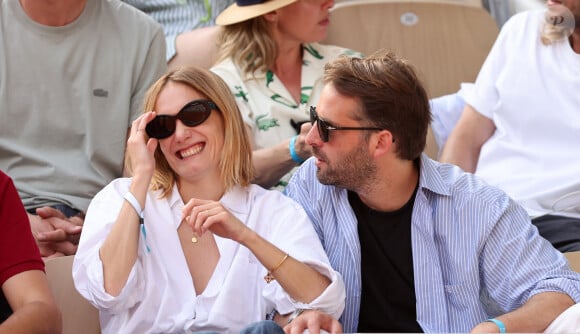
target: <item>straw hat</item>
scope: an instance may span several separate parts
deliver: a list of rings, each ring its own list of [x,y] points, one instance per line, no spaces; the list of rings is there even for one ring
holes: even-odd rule
[[[236,2],[224,10],[216,19],[216,25],[228,25],[245,21],[249,19],[257,17],[283,7],[295,2],[299,0],[236,0]]]

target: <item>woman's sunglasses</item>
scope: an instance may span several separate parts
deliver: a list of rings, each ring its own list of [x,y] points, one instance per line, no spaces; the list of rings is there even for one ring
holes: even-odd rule
[[[317,124],[317,129],[320,135],[323,142],[329,142],[329,132],[339,130],[366,130],[379,131],[384,129],[372,127],[344,127],[334,126],[329,123],[323,119],[319,118],[316,112],[316,107],[312,106],[310,108],[310,121],[313,126],[315,121]]]
[[[169,137],[175,132],[176,126],[176,120],[178,119],[185,125],[189,127],[193,127],[201,124],[209,118],[212,109],[218,109],[216,104],[209,100],[195,100],[188,103],[175,115],[158,115],[146,125],[146,132],[149,137],[159,139],[163,139]]]

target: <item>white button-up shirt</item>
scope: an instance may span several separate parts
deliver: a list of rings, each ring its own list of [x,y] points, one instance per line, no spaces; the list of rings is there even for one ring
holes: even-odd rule
[[[293,257],[312,266],[332,281],[331,285],[316,299],[309,304],[303,304],[292,300],[275,281],[267,285],[263,278],[267,270],[248,249],[232,240],[214,236],[221,256],[215,270],[203,294],[197,295],[177,233],[184,204],[175,186],[169,198],[159,199],[159,192],[148,192],[144,211],[145,221],[145,232],[140,235],[138,258],[121,293],[115,297],[104,291],[102,263],[99,257],[99,250],[115,222],[123,202],[123,196],[128,191],[131,179],[126,178],[115,180],[95,196],[88,210],[78,250],[73,267],[75,286],[81,294],[99,309],[102,333],[179,333],[206,330],[230,333],[237,333],[248,324],[265,319],[266,314],[275,308],[281,313],[290,312],[298,308],[317,308],[339,318],[344,307],[345,292],[343,282],[339,274],[332,269],[312,225],[302,208],[292,200],[275,191],[268,191],[254,185],[247,188],[235,187],[222,197],[221,202],[231,213],[260,235]]]

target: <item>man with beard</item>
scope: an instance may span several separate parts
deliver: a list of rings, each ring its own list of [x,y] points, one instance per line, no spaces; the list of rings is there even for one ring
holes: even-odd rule
[[[325,66],[324,87],[318,105],[310,110],[313,126],[305,139],[313,148],[313,157],[303,164],[291,180],[285,192],[302,205],[313,222],[333,267],[342,274],[347,288],[346,308],[340,320],[346,332],[542,332],[551,324],[565,324],[569,318],[565,316],[553,322],[562,312],[580,300],[580,276],[570,269],[564,256],[540,236],[523,209],[503,192],[453,165],[435,162],[423,154],[428,126],[431,119],[427,94],[411,66],[391,53],[380,53],[364,59],[340,58]],[[324,313],[309,321],[329,321]]]

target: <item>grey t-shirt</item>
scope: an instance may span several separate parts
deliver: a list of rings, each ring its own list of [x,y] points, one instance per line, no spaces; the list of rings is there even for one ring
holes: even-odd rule
[[[161,26],[145,14],[132,7],[115,0],[88,0],[84,11],[75,21],[63,27],[52,27],[39,24],[29,18],[17,0],[0,0],[0,169],[11,176],[27,209],[60,203],[85,211],[92,197],[109,182],[122,174],[127,131],[132,122],[140,113],[145,91],[166,71],[164,35]]]

